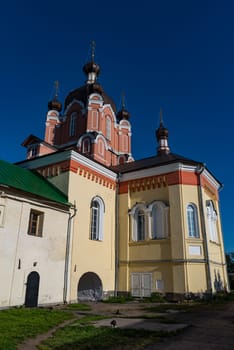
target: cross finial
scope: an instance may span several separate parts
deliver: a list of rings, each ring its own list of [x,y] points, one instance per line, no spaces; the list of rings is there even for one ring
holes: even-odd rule
[[[55,100],[58,96],[59,88],[59,82],[57,79],[54,83],[55,95],[54,94]]]
[[[92,53],[91,54],[92,60],[94,63],[95,50],[96,44],[94,40],[91,42],[91,49]]]
[[[123,90],[122,95],[122,109],[126,108],[125,107],[125,94]]]
[[[161,106],[160,111],[160,126],[164,125],[163,124],[163,110]]]

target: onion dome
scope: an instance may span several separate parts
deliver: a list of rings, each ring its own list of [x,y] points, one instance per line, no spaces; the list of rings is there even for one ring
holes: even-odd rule
[[[117,117],[118,121],[120,121],[124,119],[127,120],[129,120],[130,116],[129,112],[125,109],[125,96],[123,92],[122,94],[122,109],[117,113]]]
[[[54,96],[52,100],[48,102],[48,110],[55,110],[59,112],[62,110],[62,103],[58,100],[58,96],[59,82],[57,81],[55,81],[54,86]]]
[[[130,116],[129,112],[125,109],[123,108],[117,113],[117,117],[118,121],[120,121],[124,119],[127,120],[129,120]]]
[[[78,88],[70,92],[67,96],[65,100],[64,109],[66,110],[67,107],[75,100],[81,101],[84,105],[85,106],[87,106],[87,102],[91,94],[96,93],[101,95],[105,104],[110,104],[115,114],[116,112],[116,106],[112,98],[107,95],[101,85],[97,82],[97,78],[100,72],[100,66],[96,63],[94,61],[94,52],[95,44],[96,43],[92,42],[92,54],[91,61],[85,64],[83,68],[84,73],[87,75],[87,80],[85,85]]]
[[[87,84],[91,84],[95,83],[100,72],[100,66],[96,63],[94,62],[95,50],[95,43],[96,42],[92,41],[91,46],[92,52],[91,61],[85,64],[83,68],[83,72],[85,73],[87,77],[87,81],[86,82]]]
[[[168,137],[169,133],[167,128],[164,127],[163,122],[163,113],[161,108],[160,113],[160,123],[159,127],[156,131],[156,136],[158,144],[158,146],[157,151],[158,155],[166,155],[170,153],[170,149],[168,143]]]
[[[55,110],[59,112],[62,110],[62,103],[57,100],[58,99],[54,99],[48,102],[48,110]]]
[[[162,122],[160,122],[160,126],[159,127],[156,131],[156,134],[157,140],[158,142],[161,138],[165,138],[167,139],[169,134],[168,129],[164,127]]]
[[[92,61],[91,61],[87,63],[86,63],[83,68],[83,72],[88,76],[90,75],[88,74],[94,73],[96,77],[99,75],[100,71],[100,66],[96,63]]]

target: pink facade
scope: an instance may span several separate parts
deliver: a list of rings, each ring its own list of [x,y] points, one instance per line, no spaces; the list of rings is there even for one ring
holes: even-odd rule
[[[116,114],[116,110],[114,102],[105,93],[100,85],[96,83],[95,72],[92,80],[88,80],[85,85],[69,93],[65,101],[64,113],[61,113],[62,105],[56,98],[48,103],[49,109],[47,113],[44,140],[44,145],[39,145],[36,141],[36,137],[32,142],[28,142],[28,139],[24,141],[23,145],[28,148],[28,158],[32,158],[60,150],[71,148],[75,149],[79,152],[107,166],[128,162],[133,160],[131,153],[131,125],[129,121],[129,115],[123,106],[121,111]],[[93,69],[91,64],[87,69]],[[30,151],[34,148],[34,152]]]

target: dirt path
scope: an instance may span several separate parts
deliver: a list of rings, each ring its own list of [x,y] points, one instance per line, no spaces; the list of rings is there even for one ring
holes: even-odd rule
[[[199,310],[195,311],[175,314],[175,318],[178,323],[190,325],[189,327],[185,329],[175,336],[164,338],[157,344],[146,347],[145,350],[193,350],[201,348],[207,350],[230,350],[234,349],[234,302],[222,305],[202,306]],[[90,313],[98,315],[103,315],[113,317],[138,317],[145,313],[144,309],[146,305],[138,303],[126,304],[115,304],[91,303],[90,305],[92,309],[90,312],[85,312],[84,314]],[[57,329],[74,322],[75,318],[73,318],[55,327],[46,333],[40,335],[33,339],[29,339],[19,346],[17,350],[38,350],[37,346],[44,340],[50,337]],[[82,317],[83,312],[75,312],[74,316],[78,318]]]
[[[67,320],[62,323],[59,325],[51,329],[46,333],[41,334],[39,335],[35,338],[30,338],[18,346],[17,350],[38,350],[38,348],[37,346],[43,341],[52,336],[55,331],[60,328],[62,328],[71,323],[74,322],[74,317],[73,319]]]
[[[214,350],[229,350],[234,349],[234,302],[220,306],[216,306],[205,308],[196,313],[178,315],[178,319],[191,325],[191,326],[176,336],[165,338],[159,343],[145,348],[145,350],[158,350],[156,349],[165,350],[193,350],[197,349]]]

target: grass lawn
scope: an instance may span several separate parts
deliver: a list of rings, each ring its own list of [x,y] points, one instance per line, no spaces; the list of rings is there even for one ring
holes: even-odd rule
[[[2,310],[0,312],[0,350],[16,350],[18,344],[22,343],[26,338],[31,338],[41,333],[47,332],[50,328],[59,324],[68,319],[73,317],[72,313],[55,310],[45,309],[40,308],[38,309],[12,308],[14,309]]]
[[[161,336],[169,336],[168,332],[155,332],[143,330],[125,329],[105,327],[96,328],[90,322],[104,317],[96,316],[87,316],[61,329],[57,330],[54,336],[44,341],[39,347],[40,350],[103,350],[128,350],[132,349],[137,350],[143,349],[146,345],[157,342]]]

